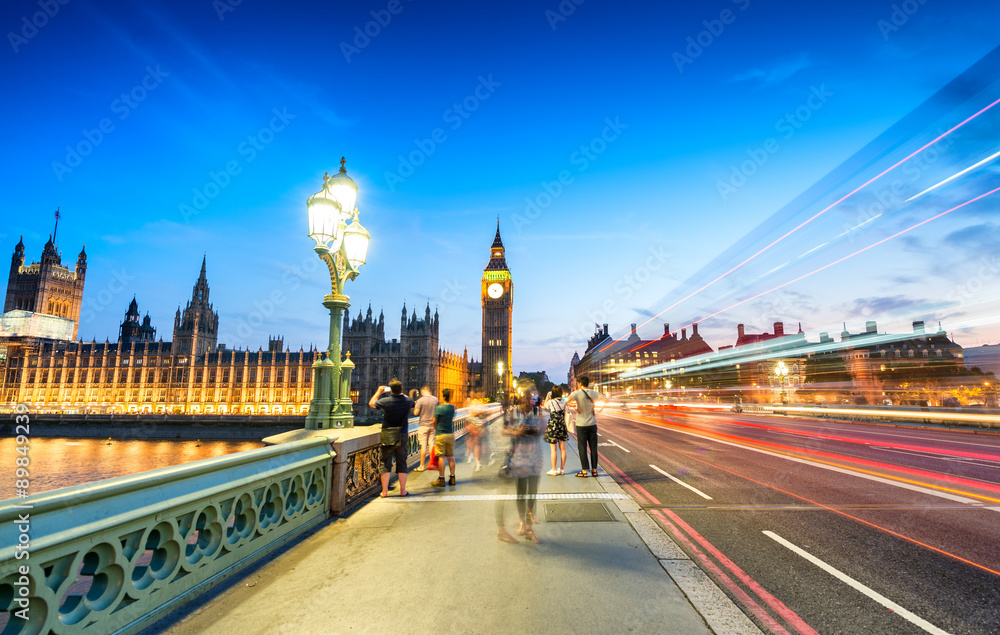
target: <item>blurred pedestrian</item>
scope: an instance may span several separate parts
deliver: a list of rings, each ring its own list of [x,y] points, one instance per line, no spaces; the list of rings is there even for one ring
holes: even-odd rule
[[[381,482],[382,488],[381,498],[387,496],[392,465],[394,459],[400,486],[400,496],[407,496],[406,483],[408,469],[407,462],[408,423],[410,412],[414,405],[413,401],[404,394],[401,382],[397,379],[392,379],[387,386],[379,386],[369,402],[369,407],[381,409],[384,415],[380,440],[382,464]]]
[[[567,405],[575,404],[577,413],[575,426],[576,430],[578,449],[582,468],[576,477],[588,477],[588,469],[593,477],[598,476],[597,423],[594,411],[596,401],[602,398],[599,392],[589,389],[589,378],[585,376],[580,376],[577,381],[581,388],[570,394],[567,400]],[[590,452],[590,461],[588,461],[587,450],[589,446]]]
[[[561,398],[563,394],[561,386],[554,386],[543,407],[547,410],[549,414],[544,440],[551,445],[551,462],[552,468],[546,473],[551,476],[564,474],[564,470],[567,457],[565,442],[569,439],[566,423],[566,407]],[[558,460],[561,454],[561,461]]]
[[[469,462],[474,460],[476,464],[474,470],[476,472],[480,472],[482,468],[481,461],[481,456],[485,439],[485,419],[482,406],[475,402],[470,408],[469,411],[466,429],[468,434],[466,444],[466,450]]]
[[[446,483],[444,477],[446,462],[450,470],[450,477],[447,483],[452,486],[456,484],[455,470],[456,466],[454,455],[455,444],[454,425],[455,407],[450,403],[451,389],[444,389],[441,394],[445,403],[437,406],[434,412],[434,421],[436,434],[435,439],[435,453],[438,458],[438,464],[439,478],[431,484],[437,487],[444,487]]]
[[[542,469],[542,458],[540,444],[542,433],[539,416],[535,414],[532,401],[525,396],[516,401],[516,407],[512,407],[509,423],[505,421],[504,434],[511,438],[511,446],[505,466],[501,468],[501,474],[506,472],[509,480],[515,481],[517,495],[516,502],[520,523],[516,533],[524,536],[526,540],[535,543],[542,542],[534,533],[533,526],[536,520],[534,512],[539,480]],[[498,527],[498,539],[507,542],[518,541],[505,529],[503,499],[498,499],[496,509],[496,519]]]
[[[429,460],[430,448],[433,447],[435,430],[433,422],[435,410],[439,404],[438,399],[433,396],[430,386],[425,384],[421,389],[421,396],[415,400],[414,415],[419,417],[418,431],[417,433],[419,445],[419,464],[415,471],[421,472],[426,470],[427,462]]]

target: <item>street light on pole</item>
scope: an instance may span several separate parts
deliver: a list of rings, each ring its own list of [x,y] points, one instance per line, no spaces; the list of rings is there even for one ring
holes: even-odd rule
[[[332,177],[325,173],[322,189],[307,200],[309,235],[315,242],[314,251],[327,264],[331,279],[331,293],[324,296],[323,304],[330,312],[330,338],[327,353],[313,364],[313,393],[305,425],[306,429],[344,428],[353,426],[353,404],[350,395],[350,376],[354,365],[349,358],[341,362],[341,328],[344,312],[350,305],[348,296],[344,294],[345,281],[355,279],[366,260],[370,234],[360,223],[356,207],[357,185],[346,173],[346,160],[342,157],[340,172]]]
[[[787,397],[785,391],[785,386],[789,370],[783,361],[779,361],[775,369],[775,375],[778,380],[781,387],[781,403],[787,403]]]

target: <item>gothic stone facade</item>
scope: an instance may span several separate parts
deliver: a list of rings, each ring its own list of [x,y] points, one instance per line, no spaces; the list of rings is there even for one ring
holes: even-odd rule
[[[7,364],[0,383],[1,405],[8,407],[23,403],[36,412],[55,411],[64,412],[214,414],[306,414],[312,391],[311,365],[319,356],[317,351],[244,351],[222,350],[199,357],[173,352],[171,342],[135,342],[128,344],[49,340],[34,338],[12,338],[5,343],[8,349]]]
[[[133,298],[121,326],[119,343],[82,342],[15,336],[0,341],[0,407],[10,408],[22,402],[35,412],[85,413],[262,414],[306,415],[312,395],[312,364],[320,358],[319,350],[286,351],[281,338],[270,338],[267,351],[228,350],[217,344],[218,316],[209,301],[209,290],[204,262],[186,309],[175,318],[174,342],[152,341],[155,333],[147,315],[140,323],[138,304]],[[344,325],[344,351],[350,351],[356,366],[352,380],[352,394],[361,414],[367,413],[367,401],[376,386],[398,376],[409,390],[428,382],[438,396],[443,388],[452,388],[456,405],[464,405],[471,382],[480,376],[479,365],[463,356],[438,349],[440,321],[428,308],[423,319],[402,315],[400,340],[385,341],[384,317],[376,323],[370,314]]]
[[[210,290],[206,275],[206,263],[204,257],[199,277],[194,286],[191,299],[183,311],[178,307],[174,320],[173,341],[174,349],[180,354],[200,356],[217,348],[219,315],[214,311],[209,299]]]
[[[74,321],[73,338],[77,337],[87,265],[86,249],[81,249],[75,268],[71,269],[62,265],[61,255],[51,237],[44,247],[40,261],[25,265],[25,246],[22,238],[15,247],[12,258],[4,307],[4,312],[20,310],[66,318]]]
[[[350,353],[355,367],[351,380],[351,394],[357,416],[374,414],[367,406],[368,399],[380,385],[386,385],[395,377],[402,382],[405,390],[418,389],[425,383],[439,399],[444,388],[452,390],[452,402],[459,408],[466,404],[469,391],[474,388],[477,364],[469,360],[466,350],[460,355],[439,348],[440,318],[436,311],[432,317],[428,304],[422,319],[418,318],[415,308],[409,317],[405,304],[400,315],[400,339],[386,340],[385,319],[382,311],[375,320],[370,306],[364,316],[360,313],[353,320],[345,314],[343,329],[343,350]]]

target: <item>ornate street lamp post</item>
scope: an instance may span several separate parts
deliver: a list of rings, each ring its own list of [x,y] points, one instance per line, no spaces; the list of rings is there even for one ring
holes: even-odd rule
[[[785,386],[789,370],[783,361],[779,361],[775,369],[775,375],[778,380],[781,387],[781,391],[780,398],[782,403],[787,403],[787,398],[785,390]]]
[[[332,177],[325,173],[322,190],[307,200],[309,235],[316,243],[314,249],[319,257],[327,264],[331,278],[332,293],[324,296],[323,304],[330,312],[330,338],[327,353],[313,364],[313,394],[305,425],[306,429],[345,428],[353,426],[353,405],[350,393],[350,375],[354,365],[350,360],[350,352],[346,361],[341,362],[341,327],[344,313],[349,307],[349,297],[343,293],[346,280],[356,278],[361,266],[365,264],[370,234],[360,223],[356,207],[357,185],[346,173],[345,161],[342,157],[340,172]]]

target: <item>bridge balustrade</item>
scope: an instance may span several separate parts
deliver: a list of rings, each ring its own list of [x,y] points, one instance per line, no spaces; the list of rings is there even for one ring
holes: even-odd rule
[[[356,505],[379,490],[381,426],[340,430],[297,431],[298,438],[275,445],[0,502],[0,633],[135,633],[227,579],[326,519]],[[456,437],[466,434],[471,412],[465,408],[456,413]],[[408,447],[411,460],[418,452],[416,419],[411,419]],[[484,413],[488,424],[501,415],[499,406],[489,406]],[[14,615],[25,604],[29,609],[27,622]]]

